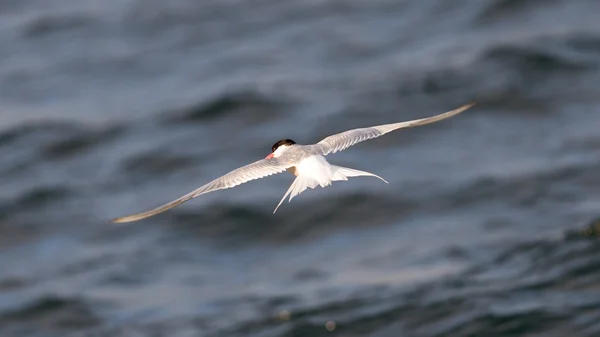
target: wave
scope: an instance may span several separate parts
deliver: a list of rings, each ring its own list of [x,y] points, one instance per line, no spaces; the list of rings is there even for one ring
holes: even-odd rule
[[[39,122],[32,124],[21,125],[0,133],[0,151],[5,150],[17,149],[24,152],[31,152],[38,159],[61,159],[73,156],[109,141],[122,134],[124,128],[117,126],[102,128],[95,128],[73,123],[60,123],[47,121],[49,122]]]
[[[168,154],[167,151],[162,152],[153,150],[146,153],[138,154],[128,158],[124,162],[122,166],[125,171],[138,179],[141,177],[154,177],[157,175],[163,175],[167,173],[173,173],[192,166],[203,159],[196,156],[187,156]]]
[[[561,240],[536,240],[510,247],[488,260],[460,274],[408,288],[396,288],[392,285],[385,287],[363,287],[341,298],[321,301],[317,304],[303,304],[300,299],[270,308],[269,312],[276,312],[282,308],[296,308],[285,314],[291,318],[283,320],[274,315],[244,321],[214,333],[232,336],[244,336],[249,331],[257,335],[297,335],[326,336],[332,333],[325,329],[325,322],[332,319],[336,324],[335,332],[339,334],[357,334],[375,336],[425,335],[430,336],[499,336],[514,335],[555,336],[557,331],[583,336],[594,336],[600,332],[600,314],[596,309],[600,303],[600,296],[589,293],[600,285],[600,275],[596,272],[600,266],[600,247],[596,240],[580,239]]]
[[[538,10],[542,6],[552,5],[561,1],[562,0],[492,0],[487,3],[477,19],[482,22],[497,19],[507,18],[531,9]]]
[[[78,194],[72,190],[62,186],[38,186],[31,190],[26,191],[10,200],[6,200],[0,203],[0,246],[6,244],[11,245],[22,240],[31,239],[42,232],[50,221],[30,221],[43,213],[42,209],[54,206],[77,197]]]
[[[40,208],[49,203],[55,202],[58,200],[67,198],[75,194],[75,192],[63,186],[38,186],[32,190],[28,191],[15,200],[11,208],[15,210],[23,208]]]
[[[169,215],[163,215],[169,218],[171,223],[175,223],[186,231],[205,238],[215,238],[224,244],[233,243],[237,245],[245,243],[254,244],[258,241],[276,243],[281,243],[302,240],[307,240],[314,236],[322,236],[323,232],[332,231],[341,228],[359,228],[364,226],[373,227],[409,216],[419,209],[418,205],[410,200],[388,194],[377,193],[355,192],[330,198],[326,200],[296,201],[283,213],[279,211],[276,215],[271,214],[277,202],[274,198],[272,206],[265,206],[266,202],[259,207],[255,205],[225,204],[213,204],[195,210],[181,209],[173,209]],[[365,214],[369,214],[368,221],[365,221]]]
[[[55,296],[42,296],[34,301],[25,305],[20,308],[4,311],[0,317],[0,325],[2,325],[2,333],[8,335],[33,335],[41,332],[62,335],[66,333],[82,332],[99,325],[101,321],[92,311],[89,304],[82,300],[77,298],[66,298]]]
[[[547,72],[570,71],[585,70],[598,64],[596,60],[579,58],[568,50],[566,43],[568,41],[561,41],[562,48],[549,48],[542,45],[527,45],[507,44],[495,46],[485,51],[481,57],[481,61],[497,63],[504,67],[519,71],[524,75],[534,72]],[[551,40],[548,44],[553,44]]]
[[[166,113],[163,121],[167,123],[203,123],[218,120],[241,120],[247,124],[257,124],[277,118],[281,109],[285,107],[285,103],[281,101],[271,99],[253,91],[244,91],[224,93],[220,96],[212,98],[207,101],[190,106],[181,108],[177,111]]]
[[[55,14],[42,14],[28,21],[22,29],[24,38],[40,38],[64,32],[71,32],[75,30],[79,30],[92,27],[96,24],[96,18],[86,13],[59,13]]]

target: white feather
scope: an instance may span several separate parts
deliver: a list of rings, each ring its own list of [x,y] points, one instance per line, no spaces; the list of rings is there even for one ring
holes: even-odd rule
[[[273,213],[275,213],[287,196],[289,195],[289,203],[296,196],[309,188],[313,189],[317,186],[325,187],[330,185],[334,181],[348,180],[349,177],[364,176],[372,176],[378,178],[387,183],[387,181],[377,175],[367,172],[339,166],[331,165],[322,155],[315,155],[303,159],[296,167],[295,171],[297,176],[280,201]]]

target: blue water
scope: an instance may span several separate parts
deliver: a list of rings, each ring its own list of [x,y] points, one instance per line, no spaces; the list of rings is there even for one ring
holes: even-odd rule
[[[9,336],[418,336],[596,336],[600,334],[600,241],[600,153],[600,2],[592,0],[374,1],[335,0],[187,1],[0,0],[0,281],[0,337]],[[285,137],[306,144],[348,129],[425,117],[444,112],[473,100],[480,103],[467,112],[440,123],[396,132],[328,157],[332,163],[372,172],[390,181],[390,185],[365,177],[307,191],[271,214],[294,177],[286,173],[202,196],[159,216],[126,225],[114,225],[108,220],[165,203],[235,168],[266,156],[274,142]]]

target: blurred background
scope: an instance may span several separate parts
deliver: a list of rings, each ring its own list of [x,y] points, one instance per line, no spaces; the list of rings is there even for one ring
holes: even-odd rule
[[[600,336],[600,220],[600,156],[600,2],[596,0],[367,0],[18,0],[0,0],[0,336],[368,336],[372,337],[471,336]],[[359,178],[308,191],[271,213],[294,178],[287,173],[200,197],[166,213],[128,225],[114,225],[108,220],[165,203],[235,168],[266,156],[275,141],[286,137],[307,145],[339,131],[430,116],[453,109],[476,99],[479,105],[456,117],[431,125],[393,133],[328,157],[332,163],[372,172],[390,181],[388,186],[373,178]]]

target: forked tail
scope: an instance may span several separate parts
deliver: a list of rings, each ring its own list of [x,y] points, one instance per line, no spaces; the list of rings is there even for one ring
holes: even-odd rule
[[[386,180],[374,174],[367,172],[344,167],[333,165],[331,165],[331,179],[328,184],[324,184],[325,182],[320,183],[316,180],[309,176],[306,176],[301,174],[297,176],[275,209],[273,213],[274,214],[289,194],[289,201],[304,191],[308,188],[314,188],[319,185],[326,187],[333,181],[343,181],[348,180],[349,177],[368,176],[376,177],[386,183],[388,183]]]
[[[314,188],[319,185],[318,181],[308,176],[303,176],[305,175],[299,174],[295,179],[279,203],[275,209],[273,213],[274,214],[287,196],[290,195],[289,202],[297,195],[301,193],[309,187]]]
[[[348,180],[347,178],[351,177],[362,176],[370,176],[375,177],[381,180],[386,183],[388,183],[386,180],[375,174],[350,168],[333,165],[331,165],[332,175],[332,181]]]

